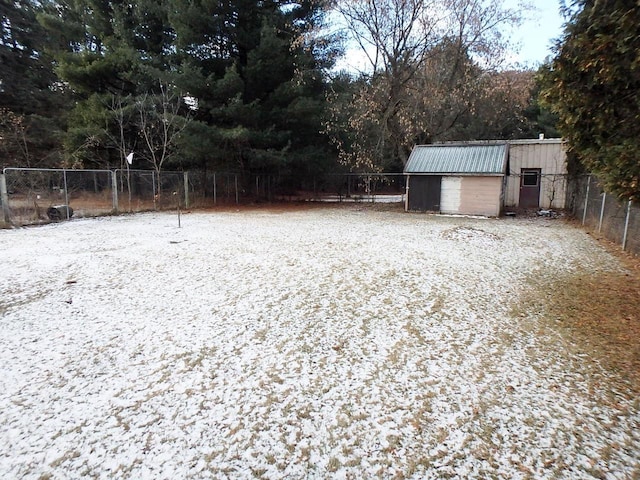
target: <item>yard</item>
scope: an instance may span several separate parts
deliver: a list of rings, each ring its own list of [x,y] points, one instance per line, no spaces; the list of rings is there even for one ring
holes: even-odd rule
[[[546,308],[555,293],[539,289],[569,275],[625,275],[625,265],[583,232],[559,220],[450,218],[359,207],[203,212],[183,215],[179,229],[175,212],[77,220],[33,228],[0,231],[0,478],[43,479],[96,478],[174,479],[185,478],[502,478],[640,478],[640,401],[631,379],[608,365],[598,349],[574,340]]]

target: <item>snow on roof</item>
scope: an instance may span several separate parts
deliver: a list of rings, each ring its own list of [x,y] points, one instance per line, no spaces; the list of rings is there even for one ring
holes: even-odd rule
[[[415,146],[409,158],[404,173],[415,174],[468,174],[476,175],[480,174],[491,175],[503,175],[506,170],[508,144],[506,142],[493,144],[449,144],[419,145]]]

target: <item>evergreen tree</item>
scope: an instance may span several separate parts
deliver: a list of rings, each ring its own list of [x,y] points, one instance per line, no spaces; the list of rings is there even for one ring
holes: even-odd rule
[[[635,2],[623,0],[580,0],[575,2],[556,56],[544,75],[545,87],[543,94],[546,102],[559,117],[559,130],[567,140],[570,150],[588,171],[595,173],[604,183],[606,189],[621,198],[638,201],[640,197],[640,138],[637,133],[640,122],[640,36],[637,29],[640,24],[640,6]]]
[[[51,60],[44,49],[49,40],[45,30],[41,28],[36,19],[39,4],[30,1],[12,2],[3,0],[0,4],[0,147],[4,166],[52,166],[58,162],[60,127],[63,122],[63,116],[67,99],[64,88],[58,83],[51,64]]]
[[[208,131],[216,146],[204,160],[220,167],[251,173],[287,174],[308,170],[307,166],[331,155],[326,139],[320,135],[326,87],[322,71],[332,65],[335,52],[330,43],[312,34],[322,21],[323,9],[322,2],[304,0],[295,4],[279,1],[234,0],[223,4],[216,2],[175,0],[171,23],[176,32],[177,55],[180,59],[180,75],[176,82],[197,101],[194,117],[199,123],[198,132]]]
[[[191,118],[174,143],[181,151],[179,166],[232,169],[248,173],[288,174],[331,154],[327,141],[320,133],[324,109],[325,82],[324,71],[331,66],[336,52],[331,42],[316,35],[324,14],[323,2],[304,0],[293,4],[279,0],[231,0],[224,2],[209,0],[143,0],[134,4],[112,0],[57,0],[40,19],[55,39],[59,75],[76,93],[78,101],[71,118],[66,147],[84,164],[110,165],[118,161],[113,138],[124,131],[128,139],[118,145],[141,143],[140,127],[132,123],[122,130],[117,121],[130,117],[114,111],[110,106],[116,104],[128,109],[142,97],[161,94],[157,85],[164,85],[185,101],[178,114]]]

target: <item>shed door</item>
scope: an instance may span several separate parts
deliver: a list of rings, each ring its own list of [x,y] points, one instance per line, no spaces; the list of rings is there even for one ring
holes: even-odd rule
[[[538,208],[539,206],[541,175],[541,169],[522,169],[520,179],[520,191],[519,206],[523,208]]]
[[[441,183],[442,176],[414,176],[410,177],[408,198],[409,206],[409,210],[418,211],[440,211]]]

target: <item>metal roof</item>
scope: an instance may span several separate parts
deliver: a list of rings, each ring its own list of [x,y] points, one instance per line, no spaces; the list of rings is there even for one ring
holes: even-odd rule
[[[418,145],[414,147],[405,168],[405,173],[422,174],[457,174],[476,175],[480,174],[491,175],[500,175],[505,174],[508,149],[507,142],[498,144],[486,144],[482,145],[474,144]]]

